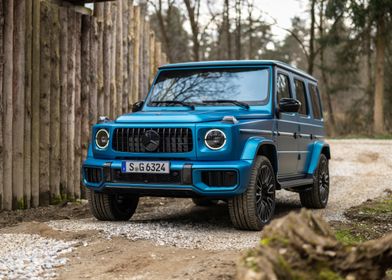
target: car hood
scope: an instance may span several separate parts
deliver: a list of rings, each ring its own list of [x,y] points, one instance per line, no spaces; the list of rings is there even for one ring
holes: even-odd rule
[[[218,121],[222,120],[224,116],[233,116],[238,119],[261,118],[268,118],[272,116],[267,112],[259,111],[255,112],[242,110],[201,110],[187,111],[183,111],[157,111],[153,112],[149,111],[142,111],[123,115],[117,118],[115,122],[118,123],[187,123],[194,123],[214,121]]]

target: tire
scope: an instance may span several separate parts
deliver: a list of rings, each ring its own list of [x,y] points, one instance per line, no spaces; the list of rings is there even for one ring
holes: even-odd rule
[[[216,200],[205,198],[192,198],[193,203],[198,206],[208,207],[209,206],[214,206],[218,204],[218,200]]]
[[[138,204],[139,198],[135,196],[129,196],[114,194],[109,194],[96,192],[92,190],[88,190],[88,199],[90,210],[94,217],[99,220],[106,221],[126,221],[130,219],[133,215],[136,209]]]
[[[245,230],[255,230],[257,231],[262,229],[264,225],[268,224],[273,216],[275,209],[275,204],[276,182],[275,173],[269,160],[264,156],[257,156],[251,172],[250,179],[247,189],[244,193],[229,200],[228,202],[230,217],[235,228]]]
[[[312,187],[310,190],[299,193],[302,206],[307,208],[314,209],[321,209],[326,207],[328,202],[329,192],[329,169],[328,164],[329,162],[327,158],[324,154],[321,154],[318,165],[313,175],[313,180],[314,182]]]

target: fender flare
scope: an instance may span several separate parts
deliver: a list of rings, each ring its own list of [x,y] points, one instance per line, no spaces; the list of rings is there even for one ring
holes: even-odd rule
[[[329,144],[323,141],[315,141],[313,145],[312,153],[308,169],[307,173],[311,175],[313,175],[313,174],[316,169],[317,168],[320,156],[324,152],[328,160],[329,159],[331,158],[330,153],[330,148]]]
[[[266,144],[275,146],[274,142],[270,139],[265,138],[263,137],[253,136],[248,139],[245,144],[243,150],[241,157],[242,160],[254,160],[255,156],[256,156],[259,149],[262,145],[266,145]]]

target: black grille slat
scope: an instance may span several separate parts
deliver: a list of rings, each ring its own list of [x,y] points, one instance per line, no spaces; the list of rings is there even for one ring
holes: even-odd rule
[[[168,174],[160,174],[138,173],[122,173],[120,169],[114,169],[112,172],[113,175],[112,182],[118,183],[149,184],[181,184],[181,171],[173,171]]]
[[[102,170],[99,168],[94,168],[86,167],[85,170],[85,176],[86,180],[90,183],[100,183],[102,180]]]
[[[116,128],[113,134],[112,148],[116,151],[137,153],[142,152],[148,152],[142,144],[141,138],[147,130],[152,130],[158,133],[160,139],[158,148],[151,153],[180,153],[193,151],[193,143],[192,132],[190,128]]]

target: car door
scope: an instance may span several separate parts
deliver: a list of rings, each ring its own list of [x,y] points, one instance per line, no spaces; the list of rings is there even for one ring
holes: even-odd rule
[[[306,80],[300,77],[294,77],[294,84],[296,99],[301,102],[301,107],[298,113],[299,130],[298,139],[298,156],[297,173],[305,175],[307,170],[306,167],[308,159],[311,155],[312,143],[312,134],[313,120],[311,114],[311,105],[309,101],[309,97],[306,84],[307,86]]]
[[[297,175],[297,165],[298,149],[297,136],[299,129],[297,122],[298,118],[298,113],[287,113],[279,112],[277,120],[277,133],[278,167],[278,178],[292,177]],[[281,98],[293,98],[292,81],[288,72],[280,69],[278,69],[276,73],[276,100],[275,100],[277,108],[279,108],[279,102]]]

